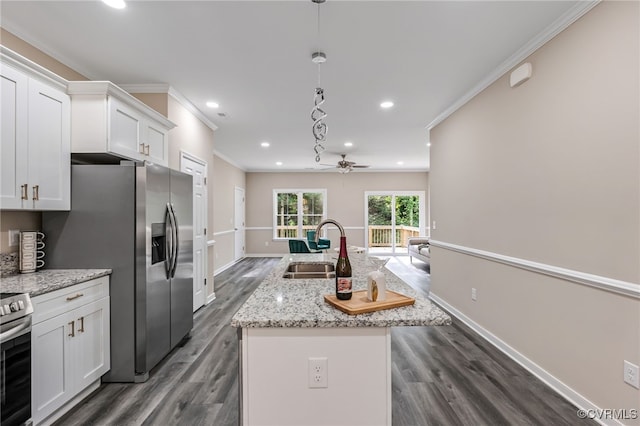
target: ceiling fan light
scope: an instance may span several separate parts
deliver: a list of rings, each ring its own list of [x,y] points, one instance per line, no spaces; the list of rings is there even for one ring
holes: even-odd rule
[[[394,106],[394,103],[391,101],[385,101],[380,104],[380,106],[381,108],[386,109],[390,108]]]

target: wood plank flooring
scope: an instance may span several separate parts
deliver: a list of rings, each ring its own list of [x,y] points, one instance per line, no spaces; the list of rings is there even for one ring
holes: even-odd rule
[[[545,385],[454,318],[453,325],[444,327],[398,327],[392,329],[392,380],[393,426],[453,425],[570,425],[595,423],[578,419],[575,408]],[[105,384],[58,421],[56,425],[192,425],[233,426],[238,425],[238,360],[236,329],[229,326],[231,317],[280,259],[274,258],[247,258],[215,277],[217,299],[196,313],[191,337],[166,357],[151,373],[148,382],[139,384]],[[427,295],[429,287],[428,267],[419,260],[410,265],[408,258],[392,258],[387,267],[415,288]]]

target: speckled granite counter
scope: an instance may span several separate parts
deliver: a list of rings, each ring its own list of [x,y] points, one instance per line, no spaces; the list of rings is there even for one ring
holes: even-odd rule
[[[32,297],[50,292],[73,285],[111,274],[111,269],[72,269],[68,270],[62,269],[45,269],[37,272],[26,274],[19,274],[0,278],[0,287],[3,292],[28,293]]]
[[[335,279],[285,279],[281,277],[290,261],[331,261],[335,263],[336,254],[293,254],[284,257],[232,318],[231,326],[242,328],[264,328],[343,327],[376,327],[446,325],[451,324],[451,318],[429,300],[420,295],[411,287],[387,269],[384,269],[387,288],[415,299],[415,304],[411,306],[396,308],[358,315],[348,315],[331,306],[324,301],[324,295],[335,293]],[[349,257],[353,272],[353,291],[366,289],[366,277],[367,273],[378,268],[383,260],[361,254],[349,253]]]

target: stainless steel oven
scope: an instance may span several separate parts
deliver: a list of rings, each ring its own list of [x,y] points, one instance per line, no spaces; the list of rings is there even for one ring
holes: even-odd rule
[[[0,420],[3,426],[31,424],[31,315],[33,308],[28,294],[12,293],[0,293],[0,385],[1,399]]]

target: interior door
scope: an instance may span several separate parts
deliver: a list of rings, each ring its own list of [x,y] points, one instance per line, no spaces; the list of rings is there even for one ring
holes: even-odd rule
[[[206,186],[207,164],[183,153],[181,160],[181,171],[193,176],[193,271],[194,275],[193,284],[193,312],[203,306],[206,298],[205,283],[206,275],[207,243],[206,238],[207,216],[207,191]]]
[[[244,257],[245,253],[245,203],[244,188],[235,187],[235,191],[234,226],[235,247],[234,254],[234,262]]]

